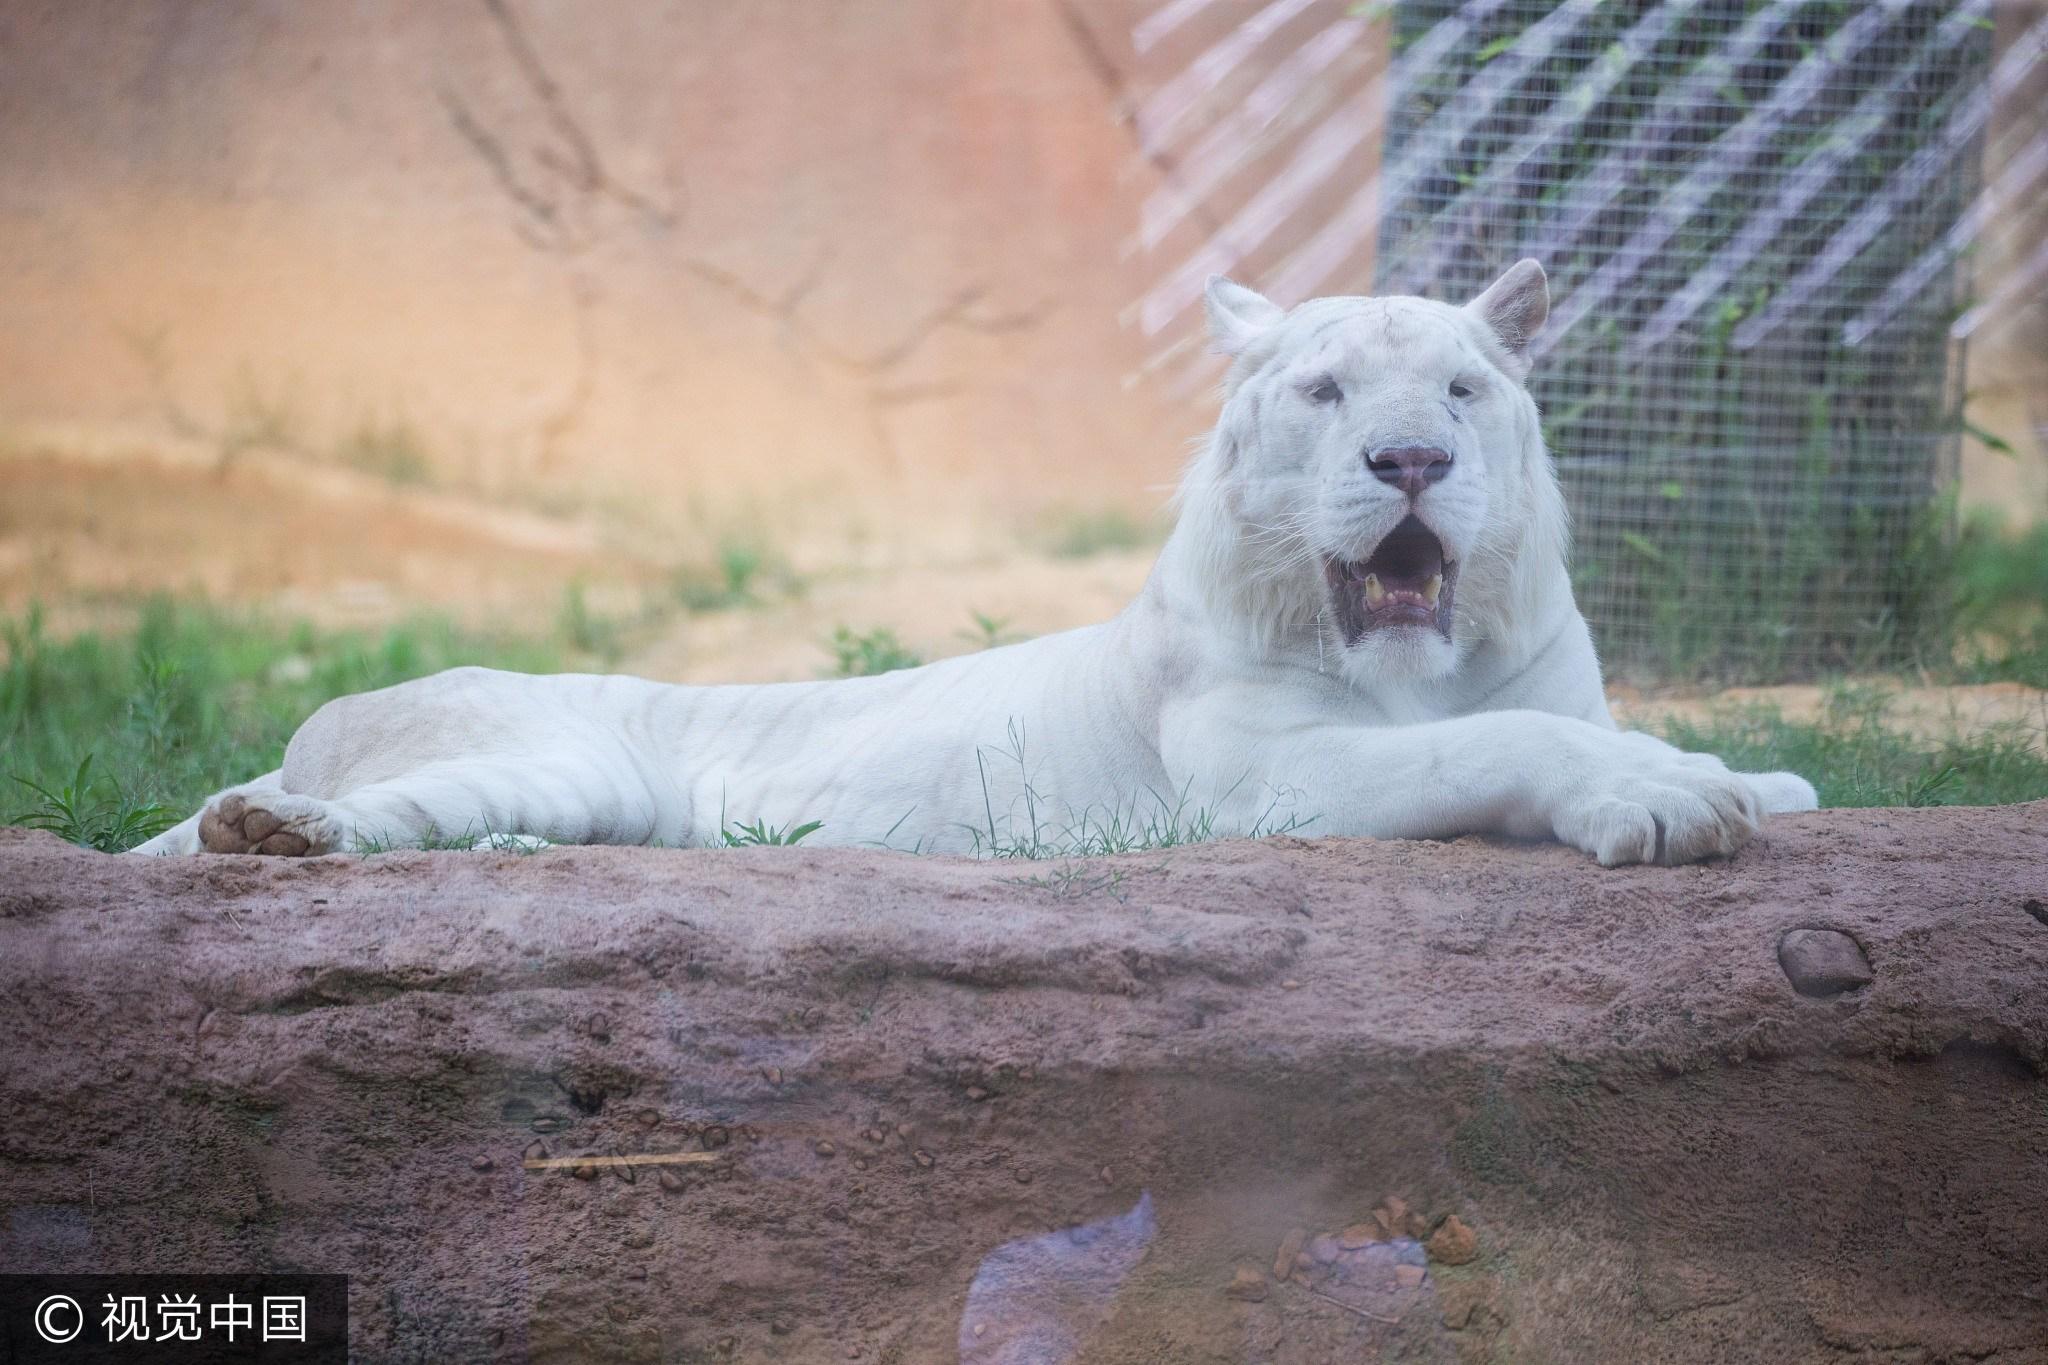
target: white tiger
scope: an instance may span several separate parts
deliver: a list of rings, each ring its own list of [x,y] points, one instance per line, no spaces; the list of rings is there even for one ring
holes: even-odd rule
[[[1183,478],[1178,521],[1139,597],[1111,622],[872,678],[772,685],[684,687],[613,676],[530,676],[469,667],[325,704],[292,738],[281,769],[228,791],[139,851],[309,854],[454,836],[576,843],[702,845],[738,822],[823,822],[812,841],[969,853],[1112,843],[1145,824],[1228,833],[1287,827],[1314,834],[1423,838],[1483,832],[1563,840],[1609,865],[1723,856],[1742,846],[1767,812],[1814,808],[1814,788],[1794,774],[1745,775],[1646,735],[1618,732],[1607,710],[1594,648],[1566,577],[1566,513],[1525,380],[1529,342],[1548,314],[1547,282],[1536,261],[1522,260],[1465,308],[1414,298],[1325,298],[1287,310],[1222,277],[1206,290],[1211,334],[1231,360],[1220,421]]]

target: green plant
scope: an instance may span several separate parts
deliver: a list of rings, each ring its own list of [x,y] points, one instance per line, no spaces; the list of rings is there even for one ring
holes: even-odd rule
[[[823,827],[823,821],[812,821],[790,826],[771,826],[764,820],[757,820],[750,824],[733,822],[722,827],[719,838],[725,847],[780,846],[794,846]]]
[[[1020,641],[1029,637],[1008,630],[1009,619],[992,617],[978,610],[970,609],[972,628],[964,628],[956,634],[979,649],[989,649]]]
[[[871,676],[918,666],[925,662],[922,656],[904,645],[892,629],[880,626],[866,632],[857,632],[842,624],[836,628],[828,647],[834,656],[832,675],[843,678]]]
[[[2016,533],[2003,530],[1985,516],[1966,518],[1943,563],[1928,565],[1950,584],[1952,659],[1961,676],[1972,681],[2013,681],[2048,689],[2048,521]]]
[[[625,627],[621,622],[592,608],[583,585],[575,582],[566,589],[557,619],[557,633],[569,647],[579,652],[597,656],[609,665],[614,664],[624,651]]]
[[[106,852],[120,852],[155,835],[174,823],[177,817],[158,803],[139,801],[112,779],[92,777],[93,758],[88,753],[68,780],[48,786],[18,775],[14,780],[40,799],[12,820],[23,827],[47,830],[71,842]]]
[[[719,611],[754,605],[771,593],[785,596],[797,591],[801,583],[785,562],[759,539],[748,537],[729,537],[719,542],[712,564],[680,567],[671,579],[674,596],[690,611]]]

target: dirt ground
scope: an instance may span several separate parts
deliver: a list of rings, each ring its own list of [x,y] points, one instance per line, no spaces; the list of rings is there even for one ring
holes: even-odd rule
[[[2048,1134],[2048,803],[1991,809],[1827,812],[1782,820],[1726,864],[1605,871],[1558,846],[1272,839],[1073,864],[1000,865],[867,852],[583,850],[282,860],[102,857],[37,834],[0,834],[0,1263],[29,1270],[273,1267],[348,1271],[355,1360],[1172,1362],[1469,1361],[2048,1361],[2048,1228],[2039,1217]]]

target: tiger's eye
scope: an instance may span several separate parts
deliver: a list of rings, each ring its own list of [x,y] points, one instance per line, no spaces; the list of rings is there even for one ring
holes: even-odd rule
[[[1460,381],[1453,381],[1449,387],[1449,392],[1452,397],[1458,399],[1471,398],[1473,391],[1470,386]]]
[[[1342,397],[1341,389],[1333,379],[1325,378],[1307,390],[1307,396],[1314,402],[1327,404],[1337,401]]]

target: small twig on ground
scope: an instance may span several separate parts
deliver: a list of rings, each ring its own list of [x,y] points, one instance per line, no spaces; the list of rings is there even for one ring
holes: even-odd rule
[[[1339,1307],[1362,1318],[1389,1325],[1399,1325],[1400,1317],[1388,1317],[1371,1312],[1304,1284],[1298,1286],[1310,1295]]]

